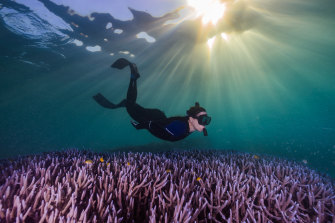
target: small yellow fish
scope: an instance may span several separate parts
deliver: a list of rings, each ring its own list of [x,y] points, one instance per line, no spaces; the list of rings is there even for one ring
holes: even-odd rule
[[[100,159],[100,162],[104,162],[104,160],[102,156]]]
[[[171,171],[172,170],[168,169],[167,168],[166,173],[170,173]]]
[[[260,157],[256,155],[253,155],[254,160],[255,159],[259,159]]]
[[[201,177],[196,177],[198,178],[195,180],[199,181],[203,179]]]
[[[107,166],[110,165],[109,161],[108,163],[107,161]]]
[[[88,164],[93,164],[93,161],[91,160],[86,160],[85,163]]]
[[[130,164],[131,163],[127,162],[127,165],[130,166]]]

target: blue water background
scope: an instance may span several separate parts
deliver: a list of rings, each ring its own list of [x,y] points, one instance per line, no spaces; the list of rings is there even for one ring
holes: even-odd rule
[[[179,17],[172,13],[171,17],[151,17],[149,12],[133,11],[133,20],[121,21],[106,14],[96,13],[94,21],[78,15],[70,15],[64,6],[54,4],[50,1],[39,1],[53,14],[62,19],[72,30],[45,28],[52,26],[41,19],[25,3],[5,0],[0,5],[0,158],[72,148],[100,150],[147,148],[160,149],[212,149],[244,151],[260,155],[267,154],[279,156],[303,163],[335,178],[335,23],[334,4],[330,1],[253,1],[253,8],[248,11],[239,10],[230,12],[235,24],[228,26],[222,26],[220,31],[201,31],[201,20],[188,20],[177,24],[163,25],[164,21]],[[141,77],[138,81],[138,103],[145,107],[162,109],[168,116],[185,115],[188,108],[198,101],[213,119],[208,128],[209,137],[205,137],[200,133],[194,133],[184,141],[173,143],[157,139],[144,130],[138,131],[130,125],[130,118],[124,108],[113,110],[105,109],[97,105],[91,97],[99,91],[113,102],[118,102],[125,98],[129,80],[129,70],[112,70],[109,65],[120,57],[124,57],[138,64]],[[216,40],[211,50],[207,47],[206,40],[224,31],[232,38],[228,41]],[[153,43],[136,38],[136,34],[144,30],[157,40]],[[110,32],[105,28],[108,21],[123,30],[121,34]],[[98,52],[90,52],[84,47],[100,45],[102,50]],[[72,42],[79,39],[84,45],[78,46]],[[234,15],[241,12],[245,13],[240,16]]]

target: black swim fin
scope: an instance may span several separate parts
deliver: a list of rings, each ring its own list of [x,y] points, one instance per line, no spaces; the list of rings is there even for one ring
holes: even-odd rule
[[[113,68],[122,69],[129,65],[131,73],[131,78],[136,80],[137,79],[141,76],[140,75],[138,71],[137,67],[135,63],[131,63],[131,62],[124,58],[119,58],[121,59],[117,59],[111,66]]]
[[[127,59],[123,58],[121,58],[117,60],[110,66],[113,68],[122,69],[129,65],[130,63]]]
[[[97,103],[103,107],[111,109],[115,109],[121,107],[125,107],[126,101],[125,99],[118,104],[115,104],[111,102],[102,95],[102,94],[99,93],[95,95],[94,94],[93,98]]]

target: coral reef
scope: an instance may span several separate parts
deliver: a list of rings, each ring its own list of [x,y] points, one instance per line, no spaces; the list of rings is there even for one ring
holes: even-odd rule
[[[87,151],[69,150],[66,151],[23,157],[11,161],[5,160],[0,163],[0,222],[134,222],[138,223],[143,222],[241,222],[335,222],[335,186],[331,179],[321,175],[303,165],[277,158],[243,153],[218,151],[180,151],[152,153],[116,152],[99,154]]]

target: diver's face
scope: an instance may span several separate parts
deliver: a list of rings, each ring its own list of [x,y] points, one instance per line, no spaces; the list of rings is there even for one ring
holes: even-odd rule
[[[202,132],[205,127],[205,126],[199,124],[198,119],[197,119],[190,117],[191,120],[190,120],[193,126],[196,131]],[[197,114],[196,117],[198,117],[202,115],[207,115],[207,113],[205,112],[201,112]]]

